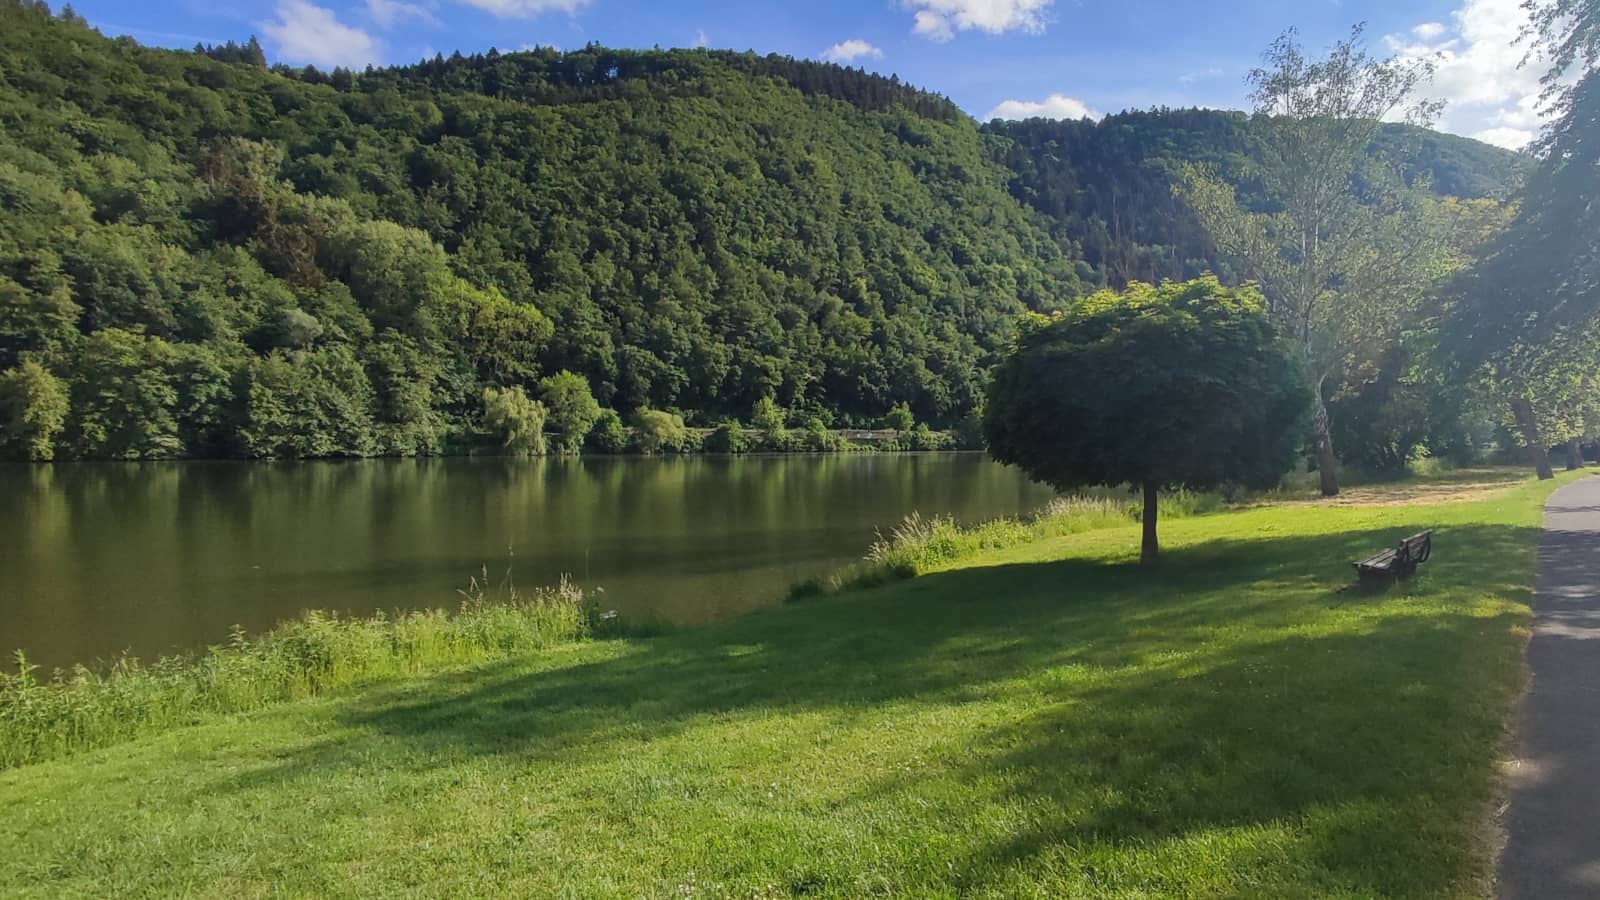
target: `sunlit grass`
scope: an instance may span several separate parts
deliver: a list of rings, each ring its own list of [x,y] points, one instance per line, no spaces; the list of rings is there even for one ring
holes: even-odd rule
[[[464,591],[459,608],[452,612],[436,609],[352,618],[314,610],[257,638],[236,631],[231,641],[201,654],[163,658],[149,664],[127,656],[100,667],[78,666],[44,678],[19,650],[12,672],[0,671],[0,768],[28,764],[203,720],[207,716],[253,710],[273,704],[347,689],[385,679],[519,655],[589,635],[591,613],[580,589],[569,583],[524,594],[506,577],[491,587],[487,570]]]
[[[0,893],[21,895],[795,897],[1453,897],[1485,894],[1497,755],[1518,686],[1543,486],[1523,482],[1488,500],[1437,505],[1264,507],[1172,520],[1163,531],[1166,559],[1156,572],[1138,568],[1138,528],[1128,525],[1039,538],[928,567],[917,576],[655,638],[573,642],[445,676],[396,680],[349,696],[299,701],[0,774]],[[1353,591],[1349,561],[1427,526],[1437,529],[1435,555],[1416,578],[1379,597]]]

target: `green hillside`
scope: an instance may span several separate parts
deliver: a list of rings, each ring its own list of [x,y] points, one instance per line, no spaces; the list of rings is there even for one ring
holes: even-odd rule
[[[984,126],[997,158],[1013,172],[1011,191],[1018,200],[1046,215],[1059,242],[1079,253],[1112,283],[1194,277],[1208,270],[1227,276],[1227,266],[1215,260],[1209,240],[1192,215],[1172,194],[1173,176],[1180,164],[1196,162],[1211,166],[1257,204],[1267,204],[1255,171],[1262,129],[1271,126],[1240,112],[1200,109],[1159,109],[1124,112],[1096,121],[995,121]],[[1372,152],[1401,160],[1412,177],[1428,177],[1435,193],[1464,199],[1503,198],[1513,193],[1530,164],[1527,157],[1470,139],[1392,123],[1381,130]]]
[[[1103,281],[1166,277],[1204,266],[1207,247],[1172,200],[1163,173],[1176,159],[1208,159],[1248,180],[1248,123],[1233,113],[1132,113],[1093,123],[977,124],[944,98],[889,79],[821,63],[709,50],[492,53],[360,73],[269,68],[257,44],[174,52],[109,38],[32,0],[0,0],[0,453],[35,457],[330,456],[442,452],[483,430],[484,388],[525,387],[563,369],[585,376],[598,402],[626,417],[643,408],[680,411],[693,425],[742,418],[770,397],[794,424],[871,424],[903,402],[922,423],[956,425],[980,403],[984,374],[1022,311],[1058,308]],[[1501,193],[1517,168],[1503,153],[1431,133],[1420,142],[1439,189]]]

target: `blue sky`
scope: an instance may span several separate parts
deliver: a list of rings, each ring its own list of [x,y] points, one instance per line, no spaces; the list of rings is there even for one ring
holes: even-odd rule
[[[897,0],[741,0],[145,0],[75,0],[75,10],[107,34],[129,34],[145,43],[172,46],[260,36],[272,61],[321,66],[405,63],[439,52],[519,49],[536,43],[574,49],[592,40],[611,46],[709,46],[833,59],[900,77],[948,95],[974,116],[1091,115],[1150,105],[1245,107],[1243,77],[1266,45],[1287,26],[1297,26],[1312,47],[1323,47],[1363,20],[1378,52],[1434,58],[1439,68],[1430,92],[1450,102],[1440,128],[1518,147],[1537,131],[1537,69],[1516,67],[1522,52],[1510,46],[1524,20],[1519,0]]]

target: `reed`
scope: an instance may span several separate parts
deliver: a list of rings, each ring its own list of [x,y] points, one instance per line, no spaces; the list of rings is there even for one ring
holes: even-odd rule
[[[793,601],[915,577],[992,550],[1008,548],[1041,539],[1131,524],[1138,521],[1142,509],[1133,500],[1109,492],[1058,497],[1030,516],[1001,518],[966,527],[949,517],[925,517],[913,511],[888,533],[880,532],[863,559],[828,576],[807,580],[791,587],[787,599]],[[1216,495],[1176,491],[1161,497],[1161,517],[1181,518],[1212,511],[1223,505]]]
[[[20,650],[15,655],[15,672],[0,672],[0,769],[30,764],[227,714],[246,712],[276,703],[337,692],[387,678],[411,676],[451,667],[507,658],[587,638],[601,622],[597,607],[586,603],[583,591],[568,581],[529,593],[518,592],[508,573],[497,585],[490,585],[487,569],[468,584],[455,611],[435,609],[356,617],[312,610],[255,638],[237,629],[229,641],[198,654],[165,657],[148,663],[127,655],[99,667],[79,665],[44,678]]]

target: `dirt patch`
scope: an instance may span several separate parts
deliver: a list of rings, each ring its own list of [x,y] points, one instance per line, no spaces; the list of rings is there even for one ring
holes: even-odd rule
[[[1363,484],[1346,488],[1335,498],[1312,497],[1286,498],[1285,505],[1391,507],[1456,503],[1489,499],[1505,494],[1528,479],[1529,474],[1521,469],[1484,468],[1456,470],[1436,476],[1389,483]]]

